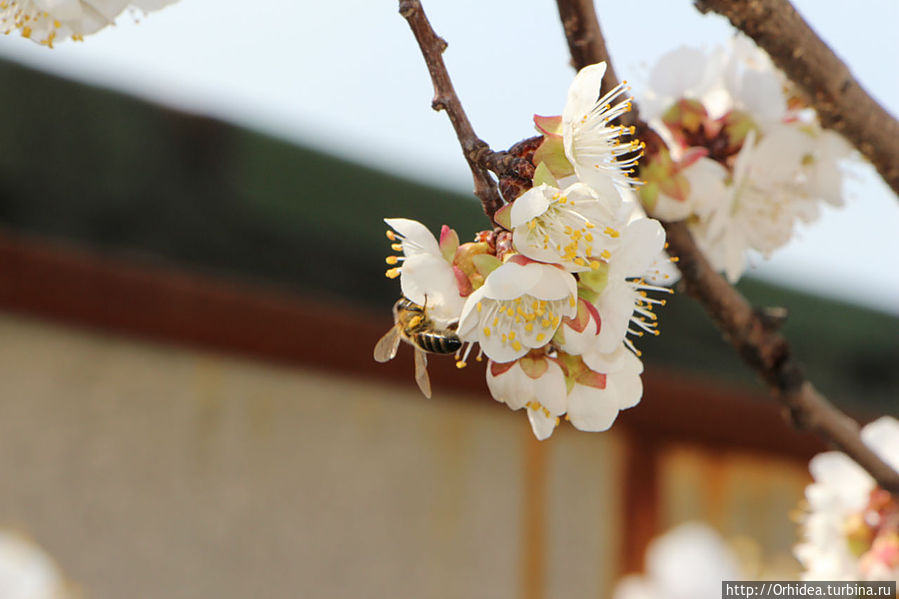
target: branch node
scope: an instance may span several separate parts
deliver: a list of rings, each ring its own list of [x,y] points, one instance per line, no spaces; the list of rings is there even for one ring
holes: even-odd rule
[[[418,9],[418,3],[414,1],[410,0],[400,0],[399,5],[399,11],[400,15],[407,19],[411,17]]]

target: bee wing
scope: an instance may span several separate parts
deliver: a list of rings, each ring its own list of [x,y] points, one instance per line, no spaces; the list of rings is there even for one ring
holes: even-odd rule
[[[425,397],[430,398],[431,396],[431,389],[428,372],[427,371],[427,356],[425,352],[417,348],[416,347],[414,360],[415,366],[415,380]]]
[[[391,360],[396,356],[401,339],[399,331],[396,327],[391,327],[379,340],[374,347],[373,356],[376,361],[382,363]]]

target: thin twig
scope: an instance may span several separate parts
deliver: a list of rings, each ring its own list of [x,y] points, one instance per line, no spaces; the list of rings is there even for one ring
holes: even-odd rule
[[[671,255],[676,257],[686,291],[703,305],[719,329],[741,356],[767,383],[772,393],[789,411],[794,427],[812,429],[827,439],[871,474],[882,488],[899,496],[899,475],[861,440],[857,423],[834,407],[805,378],[792,356],[789,344],[776,330],[776,322],[753,309],[747,300],[713,269],[697,246],[685,223],[664,223]],[[600,31],[600,27],[590,0],[556,0],[570,46],[581,50],[571,55],[577,69],[609,59]],[[638,132],[647,130],[646,123],[638,122]],[[577,44],[576,40],[591,39],[591,44]]]
[[[399,12],[407,21],[415,37],[428,68],[434,88],[435,95],[432,101],[432,108],[437,111],[444,110],[447,114],[454,129],[472,173],[474,184],[474,193],[481,201],[485,214],[493,221],[494,214],[503,204],[495,182],[484,165],[480,162],[487,153],[492,153],[487,144],[476,135],[456,94],[442,57],[443,52],[447,46],[446,42],[435,33],[426,16],[419,0],[399,0]]]
[[[714,11],[728,18],[732,25],[746,34],[768,53],[776,65],[801,88],[816,111],[823,126],[833,129],[847,138],[874,166],[895,193],[899,194],[899,123],[861,87],[848,68],[818,36],[787,0],[695,0],[696,7],[703,12]]]

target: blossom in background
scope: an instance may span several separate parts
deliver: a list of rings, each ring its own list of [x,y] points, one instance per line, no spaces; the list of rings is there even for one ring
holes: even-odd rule
[[[650,76],[650,88],[643,103],[644,112],[664,141],[651,149],[641,166],[640,176],[648,182],[639,193],[650,215],[669,220],[686,220],[696,240],[717,270],[723,271],[735,283],[745,270],[750,249],[767,258],[791,239],[799,222],[810,223],[818,217],[820,203],[842,204],[842,174],[839,162],[852,154],[848,143],[837,134],[822,130],[812,109],[806,108],[790,83],[774,66],[768,56],[745,37],[736,36],[728,49],[719,49],[709,54],[693,48],[681,48],[662,57]]]
[[[697,101],[706,111],[710,119],[719,119],[733,111],[743,112],[751,116],[754,122],[762,126],[779,123],[788,115],[788,104],[784,89],[792,85],[772,63],[768,55],[745,36],[738,34],[731,38],[730,46],[706,52],[694,47],[683,46],[662,56],[651,71],[645,98],[641,98],[641,112],[648,121],[659,119],[678,101],[684,99]]]
[[[564,318],[576,314],[577,282],[571,274],[555,266],[529,260],[518,254],[490,274],[483,285],[467,298],[459,321],[458,334],[463,341],[478,342],[486,356],[497,362],[508,362],[524,356],[529,350],[547,345]]]
[[[694,522],[683,524],[652,541],[647,550],[645,560],[645,575],[629,575],[619,582],[613,594],[613,599],[721,599],[722,580],[738,580],[743,579],[737,557],[724,540],[713,528],[701,523]]]
[[[160,9],[174,0],[5,0],[0,3],[0,32],[7,34],[17,31],[24,37],[51,48],[55,42],[69,38],[78,40],[113,23],[122,12],[129,8],[147,12]]]
[[[847,456],[839,452],[825,452],[814,457],[809,466],[814,482],[807,487],[805,497],[809,508],[802,521],[802,541],[795,549],[795,554],[804,567],[803,578],[809,580],[899,580],[899,504],[889,493],[879,488],[869,474]],[[861,434],[864,442],[894,469],[899,469],[899,421],[887,415],[865,426]]]
[[[0,531],[0,596],[4,599],[64,599],[70,596],[63,578],[53,560],[38,547],[28,540],[16,534],[6,531]]]

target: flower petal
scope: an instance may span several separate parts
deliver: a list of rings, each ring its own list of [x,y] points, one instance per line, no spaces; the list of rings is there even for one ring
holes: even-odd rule
[[[568,396],[568,418],[575,427],[583,431],[599,432],[607,430],[611,427],[619,412],[618,406],[611,392],[584,385],[575,384]]]
[[[413,255],[420,253],[425,253],[435,255],[440,255],[440,249],[436,239],[429,229],[419,222],[414,220],[403,218],[385,218],[384,222],[403,237],[402,243],[404,253],[407,257]]]
[[[528,407],[527,414],[533,431],[538,440],[545,440],[551,436],[557,424],[555,416],[548,416],[541,410],[535,410]]]
[[[562,116],[563,123],[577,121],[592,110],[600,96],[601,82],[606,70],[606,62],[601,62],[583,68],[578,72],[569,88],[566,104]]]

